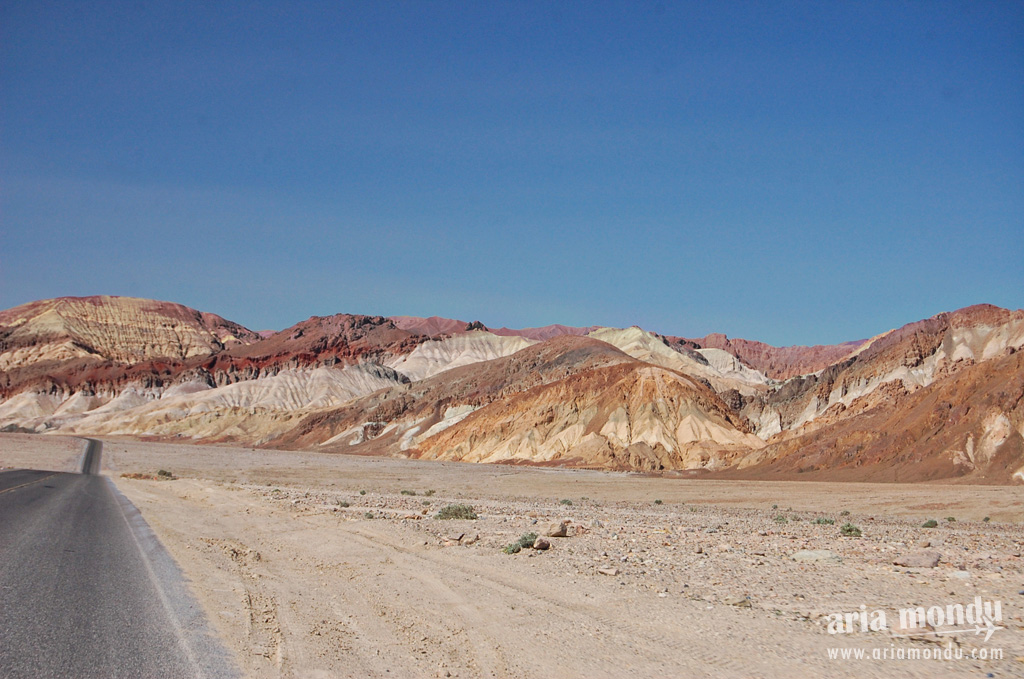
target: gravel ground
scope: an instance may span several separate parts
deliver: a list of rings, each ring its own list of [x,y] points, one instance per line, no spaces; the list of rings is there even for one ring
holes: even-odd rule
[[[193,590],[248,677],[581,677],[654,676],[775,677],[814,676],[1024,676],[1024,531],[1021,524],[1024,496],[1017,487],[692,481],[590,471],[562,471],[107,440],[103,468],[140,510],[191,580]],[[899,609],[972,603],[977,597],[1000,604],[1001,621],[991,638],[946,626],[899,637]],[[50,437],[2,436],[0,462],[63,455]],[[885,610],[889,629],[832,635],[826,630],[831,614],[861,611]],[[899,655],[961,652],[963,660],[830,659],[828,648]],[[550,549],[507,554],[501,549],[526,533],[544,534],[564,522],[567,537],[549,537]],[[472,504],[476,520],[441,520],[434,515],[447,504]],[[180,477],[170,482],[121,478],[121,474],[153,474],[161,468]],[[859,527],[860,537],[843,536],[846,523]],[[999,648],[1003,659],[979,659]],[[921,527],[931,517],[938,527]]]

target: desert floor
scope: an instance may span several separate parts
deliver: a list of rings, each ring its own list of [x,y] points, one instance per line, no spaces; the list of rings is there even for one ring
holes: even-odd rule
[[[650,478],[631,474],[429,462],[219,447],[105,440],[102,469],[137,507],[183,569],[212,623],[248,677],[843,677],[1024,677],[1024,489],[1017,487],[749,482]],[[898,636],[899,608],[969,604],[977,597],[1001,603],[1001,628],[987,642],[973,631]],[[72,470],[82,443],[72,438],[0,434],[0,466]],[[827,615],[861,611],[885,610],[889,630],[830,635]],[[501,548],[528,532],[540,533],[559,520],[567,523],[568,537],[550,537],[551,549],[505,554]],[[433,514],[452,502],[474,506],[477,520],[440,520]],[[923,552],[938,552],[936,568],[893,565]],[[964,657],[946,660],[898,658],[947,650]],[[122,474],[154,475],[163,468],[179,478],[169,481],[124,478]],[[864,649],[860,659],[829,658],[829,649]],[[814,561],[793,560],[800,550],[830,550]],[[848,522],[862,529],[862,537],[842,537],[840,526]],[[1003,659],[980,659],[999,648]],[[937,519],[938,528],[922,528],[925,519]],[[899,657],[874,659],[872,651]]]

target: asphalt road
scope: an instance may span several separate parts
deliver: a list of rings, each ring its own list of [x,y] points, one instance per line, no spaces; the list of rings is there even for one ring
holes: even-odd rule
[[[126,679],[235,676],[227,656],[210,634],[200,610],[187,591],[178,569],[133,507],[99,471],[102,444],[90,441],[80,461],[81,474],[17,470],[0,473],[0,675],[5,679],[25,678]]]

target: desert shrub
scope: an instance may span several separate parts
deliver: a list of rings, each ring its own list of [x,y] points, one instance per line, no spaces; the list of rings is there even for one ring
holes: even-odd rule
[[[367,491],[365,490],[360,490],[359,493],[361,496],[365,496],[367,493]]]
[[[369,519],[375,519],[376,515],[372,511],[368,511],[364,513],[364,518]]]
[[[660,505],[663,503],[661,499],[657,499],[653,501],[655,505]]]
[[[983,522],[987,523],[991,520],[989,516],[986,516],[983,518]]]
[[[169,471],[162,469],[157,472],[158,476],[162,477],[173,478],[173,474]]]
[[[341,500],[337,500],[337,504],[339,507],[346,508],[350,506],[350,503],[346,501]]]
[[[428,497],[429,497],[434,495],[436,491],[432,489],[425,491],[423,494]]]
[[[821,525],[834,525],[835,522],[834,519],[823,517],[817,517],[813,522],[814,524]]]
[[[478,516],[472,506],[463,504],[449,504],[439,510],[435,517],[438,519],[466,519],[470,520],[477,519]]]
[[[850,514],[851,513],[847,510],[843,510],[840,514],[840,516],[849,516]]]
[[[840,530],[841,534],[845,537],[861,537],[862,533],[861,529],[853,524],[848,522],[842,526]]]
[[[951,516],[946,518],[946,521],[952,523],[952,522],[956,522],[956,518]]]
[[[517,540],[503,547],[503,552],[507,554],[514,554],[524,549],[532,547],[537,538],[537,534],[532,532],[524,534]]]
[[[412,490],[401,490],[400,493],[402,495],[412,496],[416,496],[417,495],[416,491]]]
[[[777,510],[778,509],[778,505],[777,504],[773,504],[772,507],[773,510]]]
[[[559,501],[559,504],[564,505],[573,505],[573,503],[571,499],[566,498]]]
[[[938,525],[937,521],[933,519],[930,519],[925,522],[922,525],[923,528],[934,528]]]
[[[788,523],[788,521],[787,517],[781,514],[778,514],[774,519],[775,522],[781,524]]]

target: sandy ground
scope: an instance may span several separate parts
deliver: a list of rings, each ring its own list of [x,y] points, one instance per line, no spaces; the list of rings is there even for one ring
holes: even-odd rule
[[[103,468],[136,505],[183,569],[210,618],[248,677],[789,677],[822,675],[863,677],[1024,676],[1024,490],[1004,487],[746,482],[660,479],[627,474],[519,468],[107,440]],[[971,603],[977,597],[1001,603],[1002,627],[987,642],[974,631],[897,637],[899,608]],[[0,435],[0,466],[65,467],[79,443],[51,437]],[[890,630],[829,635],[828,614],[860,611],[885,610]],[[569,537],[551,537],[551,549],[505,554],[501,546],[564,519]],[[871,653],[931,653],[949,648],[964,655],[960,660],[873,659]],[[472,504],[477,520],[440,520],[435,511],[450,503]],[[926,550],[941,555],[937,568],[896,566],[893,562]],[[161,468],[175,473],[177,481],[122,479],[123,472],[153,474]],[[798,563],[791,556],[801,550],[830,550],[831,559]],[[865,659],[830,659],[829,648],[864,650]],[[859,525],[863,537],[841,537],[840,524]],[[921,528],[927,517],[939,520],[938,528]],[[1002,660],[978,659],[997,648]]]
[[[22,468],[52,471],[74,472],[78,470],[79,459],[83,451],[83,440],[69,437],[42,437],[31,435],[9,434],[0,434],[0,470],[7,468]]]

